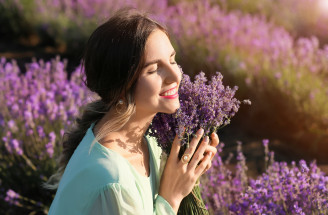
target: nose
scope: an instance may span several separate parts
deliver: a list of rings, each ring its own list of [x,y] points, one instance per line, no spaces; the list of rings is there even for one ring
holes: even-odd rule
[[[176,82],[179,84],[181,80],[182,76],[182,74],[181,67],[177,64],[171,64],[167,66],[166,71],[165,83],[168,84],[170,84]]]

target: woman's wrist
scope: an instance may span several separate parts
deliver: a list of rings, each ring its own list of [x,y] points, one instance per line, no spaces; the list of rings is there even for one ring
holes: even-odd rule
[[[174,201],[169,201],[169,203],[173,209],[176,214],[178,213],[178,211],[181,201],[176,201],[172,200]]]
[[[163,193],[159,193],[159,195],[167,201],[170,205],[176,214],[177,214],[180,204],[182,200],[183,199],[177,198],[173,198],[168,196]]]

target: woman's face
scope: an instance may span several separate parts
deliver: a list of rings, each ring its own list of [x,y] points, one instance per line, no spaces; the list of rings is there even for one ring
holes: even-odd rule
[[[155,114],[159,112],[166,113],[173,113],[180,107],[179,98],[177,93],[181,79],[181,74],[180,69],[175,61],[175,51],[169,39],[165,33],[160,30],[156,30],[151,33],[147,40],[145,47],[145,63],[137,82],[135,98],[136,102],[136,108],[137,114]],[[167,91],[168,93],[165,97],[164,93]]]

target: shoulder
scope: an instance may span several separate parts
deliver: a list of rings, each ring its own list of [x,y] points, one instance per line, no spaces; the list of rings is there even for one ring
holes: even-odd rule
[[[110,152],[106,153],[102,151],[99,151],[100,155],[94,156],[94,158],[86,168],[85,171],[93,178],[94,182],[98,182],[100,186],[101,185],[112,183],[125,183],[127,178],[131,179],[132,175],[133,175],[130,168],[126,163],[127,162],[121,159],[123,158],[116,153]]]
[[[96,144],[89,153],[89,144],[87,144],[81,148],[80,148],[74,153],[69,162],[65,170],[62,180],[61,180],[63,184],[69,184],[73,187],[75,183],[81,186],[94,187],[92,188],[101,187],[110,183],[123,183],[127,180],[124,178],[128,178],[131,180],[132,175],[131,170],[127,164],[122,159],[119,155],[106,149],[102,146]]]

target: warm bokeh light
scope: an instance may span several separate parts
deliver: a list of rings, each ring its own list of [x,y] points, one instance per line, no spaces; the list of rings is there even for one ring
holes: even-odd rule
[[[323,15],[327,15],[328,17],[328,0],[319,0],[318,4],[319,8]]]

